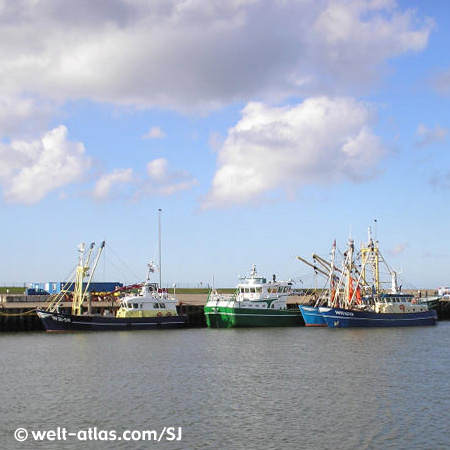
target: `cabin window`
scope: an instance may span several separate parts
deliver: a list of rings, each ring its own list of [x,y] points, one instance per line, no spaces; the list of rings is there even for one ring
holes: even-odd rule
[[[134,305],[133,303],[133,308],[138,309],[139,307],[139,306],[136,302]]]
[[[159,304],[158,303],[154,303],[153,307],[155,308],[153,309],[159,309]]]
[[[166,308],[165,304],[164,303],[160,303],[160,308]]]
[[[250,292],[253,293],[255,293],[255,291],[256,293],[255,288],[250,288]]]
[[[140,309],[143,309],[143,304],[141,302],[140,307]]]
[[[258,287],[257,289],[256,287],[256,292],[258,293],[262,293],[262,287]]]

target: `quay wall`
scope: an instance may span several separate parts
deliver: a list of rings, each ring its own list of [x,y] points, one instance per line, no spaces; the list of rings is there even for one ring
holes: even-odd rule
[[[17,295],[14,301],[4,302],[0,302],[0,332],[31,331],[44,331],[42,324],[34,310],[43,306],[45,301],[44,296],[23,296]],[[206,294],[176,294],[179,301],[178,309],[179,313],[188,314],[190,327],[205,327],[206,323],[203,309],[207,296]],[[92,301],[91,306],[93,313],[101,313],[106,309],[113,310],[118,308],[118,301]],[[438,320],[450,320],[450,299],[440,301],[437,307]],[[311,300],[311,296],[290,296],[287,307],[294,308],[299,304],[306,304]],[[71,302],[65,302],[60,305],[60,310],[70,312]],[[35,297],[33,302],[28,297]],[[83,305],[87,308],[87,304]]]

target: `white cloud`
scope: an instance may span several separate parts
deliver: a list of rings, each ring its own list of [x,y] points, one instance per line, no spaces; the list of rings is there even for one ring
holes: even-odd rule
[[[308,95],[314,92],[348,92],[371,83],[379,77],[379,70],[390,59],[406,52],[418,52],[426,47],[432,25],[427,19],[422,19],[412,10],[400,9],[394,0],[373,1],[353,0],[344,1],[330,0],[244,0],[227,2],[206,0],[169,0],[150,2],[136,0],[86,1],[74,2],[19,0],[0,10],[0,94],[12,96],[25,92],[56,100],[87,98],[97,101],[148,107],[166,107],[184,110],[206,108],[254,98],[279,99],[292,95]]]
[[[250,103],[243,109],[241,120],[229,131],[228,136],[218,154],[218,167],[213,180],[211,189],[203,201],[203,208],[220,208],[238,204],[244,204],[267,199],[272,193],[281,189],[290,195],[307,184],[327,185],[331,183],[346,180],[361,182],[377,174],[379,163],[385,152],[380,140],[373,132],[370,127],[374,115],[371,106],[350,98],[334,98],[319,97],[311,98],[296,106],[290,107],[270,107],[260,103]]]
[[[388,251],[389,254],[393,256],[396,256],[404,252],[409,246],[409,244],[405,243],[399,243],[389,250]]]
[[[103,175],[97,182],[94,188],[93,193],[94,198],[98,200],[103,200],[107,199],[110,195],[111,191],[116,191],[125,185],[129,185],[133,180],[133,171],[130,167],[129,169],[116,169],[111,173]]]
[[[415,144],[416,147],[423,147],[431,145],[436,142],[440,142],[445,140],[448,134],[448,129],[443,128],[438,125],[437,124],[433,130],[428,128],[423,124],[419,124],[418,128],[416,133],[418,137],[418,139]]]
[[[9,136],[15,136],[28,137],[46,128],[51,115],[57,111],[56,105],[35,98],[24,96],[12,96],[4,95],[0,97],[0,137]]]
[[[149,162],[147,165],[147,174],[149,179],[145,184],[145,191],[149,194],[153,194],[165,196],[169,196],[182,191],[189,190],[199,182],[196,179],[186,171],[173,171],[169,170],[168,160],[160,158]]]
[[[52,191],[80,180],[86,171],[90,168],[91,162],[90,158],[84,156],[85,149],[82,143],[67,141],[67,128],[62,125],[42,135],[41,139],[31,141],[13,141],[7,145],[3,143],[0,147],[0,182],[3,187],[4,198],[9,202],[25,203],[30,204],[39,201]]]
[[[159,181],[162,181],[167,178],[168,167],[168,163],[166,159],[162,158],[159,158],[149,162],[147,165],[147,174],[152,178]]]
[[[314,67],[321,69],[316,76],[323,79],[323,83],[338,84],[348,89],[350,83],[356,83],[360,85],[373,82],[379,74],[378,69],[382,68],[384,63],[394,57],[409,52],[417,52],[425,49],[428,43],[429,34],[434,25],[431,19],[425,19],[420,26],[417,26],[415,11],[411,10],[400,11],[394,0],[378,0],[374,1],[358,0],[341,1],[337,0],[330,0],[319,13],[317,20],[313,24],[316,58],[313,57]]]
[[[170,196],[182,191],[189,190],[199,182],[186,171],[182,171],[170,170],[168,160],[163,158],[159,158],[149,162],[146,167],[146,173],[142,173],[128,169],[116,169],[112,172],[101,176],[97,182],[92,192],[93,197],[99,201],[103,201],[119,197],[124,199],[135,200],[140,197],[151,196]]]
[[[161,139],[165,137],[166,136],[164,132],[161,128],[157,126],[154,126],[150,128],[150,129],[143,137],[143,139]]]

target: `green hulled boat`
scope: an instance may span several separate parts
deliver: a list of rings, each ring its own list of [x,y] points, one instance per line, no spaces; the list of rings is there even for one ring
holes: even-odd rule
[[[242,278],[234,294],[221,294],[214,290],[209,293],[204,310],[207,326],[213,328],[254,327],[274,327],[297,326],[304,325],[299,309],[287,309],[286,302],[292,287],[292,281],[277,281],[274,275],[272,282],[267,282],[266,278],[258,276],[255,265],[253,266],[250,275]]]

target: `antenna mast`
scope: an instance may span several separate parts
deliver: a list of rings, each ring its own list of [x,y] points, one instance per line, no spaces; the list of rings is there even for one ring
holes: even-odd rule
[[[159,286],[161,290],[162,288],[162,276],[161,257],[161,214],[162,210],[160,209],[158,209],[159,215],[158,217],[159,221],[159,242],[158,246],[159,250]]]

